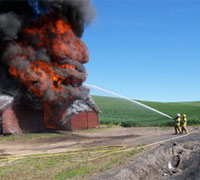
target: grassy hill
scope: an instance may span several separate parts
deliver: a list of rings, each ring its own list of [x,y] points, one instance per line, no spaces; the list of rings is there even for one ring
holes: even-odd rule
[[[111,97],[96,96],[92,96],[95,102],[102,112],[100,115],[100,124],[112,124],[125,126],[171,126],[175,123],[173,120],[166,117],[144,108],[131,102],[124,99]],[[184,102],[168,103],[154,102],[138,101],[156,109],[173,117],[178,113],[184,114],[183,113],[187,114],[188,125],[195,125],[200,124],[200,102]]]

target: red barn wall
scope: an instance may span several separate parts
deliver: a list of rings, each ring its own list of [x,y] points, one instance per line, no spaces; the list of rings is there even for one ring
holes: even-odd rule
[[[18,105],[12,104],[2,111],[2,124],[3,134],[18,134],[32,132],[37,132],[45,130],[46,128],[49,129],[46,125],[44,121],[44,115],[43,111],[35,111],[27,109],[21,105]],[[84,130],[92,128],[98,128],[99,126],[99,119],[98,115],[99,114],[94,111],[88,111],[90,112],[85,112],[78,114],[72,115],[70,120],[67,121],[67,123],[59,127],[57,126],[61,123],[59,118],[53,118],[54,116],[51,117],[50,120],[51,118],[55,119],[51,123],[53,123],[53,127],[55,127],[50,129],[59,130]]]
[[[88,112],[88,129],[94,128],[98,128],[99,126],[99,117],[98,119],[99,116],[97,115],[99,114],[93,111],[90,112]]]
[[[43,113],[42,111],[35,111],[27,109],[25,107],[13,104],[9,106],[4,110],[2,112],[2,120],[3,134],[17,134],[31,132],[35,132],[39,131],[44,130]]]
[[[12,108],[12,106],[8,106],[4,111],[3,109],[2,116],[2,120],[3,134],[18,134],[22,133],[22,131],[20,127],[19,128],[18,120]]]
[[[79,113],[81,114],[76,114],[72,115],[71,120],[70,118],[70,123],[68,123],[69,128],[70,126],[69,130],[84,130],[94,128],[98,128],[99,126],[99,124],[98,113],[97,113],[93,111],[88,111],[90,112]]]
[[[66,108],[64,107],[59,107],[61,106],[55,107],[55,106],[53,107],[49,107],[48,111],[46,112],[44,112],[44,125],[46,129],[57,130],[67,130],[67,125],[62,123],[62,119],[65,117],[66,113]]]
[[[83,130],[87,129],[87,112],[82,113],[73,115],[72,116],[70,120],[71,121],[70,128],[72,130]]]

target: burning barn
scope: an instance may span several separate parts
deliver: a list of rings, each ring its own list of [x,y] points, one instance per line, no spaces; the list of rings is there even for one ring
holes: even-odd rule
[[[84,27],[88,25],[95,15],[95,11],[90,0],[37,0],[0,0],[0,92],[5,96],[1,99],[10,99],[1,111],[3,131],[18,133],[23,129],[27,129],[29,131],[47,128],[50,129],[66,129],[66,123],[74,123],[68,119],[73,119],[74,112],[71,106],[78,101],[86,101],[90,90],[82,85],[87,76],[87,72],[83,64],[89,62],[89,55],[87,47],[80,39],[84,31]],[[19,130],[6,130],[7,127],[17,129]]]
[[[100,112],[98,108],[90,96],[88,96],[83,100],[78,100],[74,101],[72,105],[67,109],[63,115],[62,121],[58,121],[46,122],[44,120],[44,112],[41,110],[36,110],[30,109],[26,107],[22,104],[18,104],[11,96],[5,95],[0,95],[0,133],[5,134],[18,134],[30,132],[39,132],[47,130],[45,129],[64,130],[81,130],[93,128],[98,128],[99,126],[98,113]]]

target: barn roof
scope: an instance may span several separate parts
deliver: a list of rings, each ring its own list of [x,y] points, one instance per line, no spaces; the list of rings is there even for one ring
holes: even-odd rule
[[[88,106],[92,108],[95,112],[100,113],[101,113],[100,109],[99,109],[94,101],[90,95],[88,95],[85,100],[85,103],[89,105]]]
[[[84,112],[91,111],[96,111],[94,112],[99,113],[101,112],[95,103],[90,95],[89,95],[83,100],[78,100],[74,101],[72,105],[67,109],[66,115],[66,119],[68,119],[72,116],[70,115],[77,114]]]
[[[79,108],[80,112],[83,112],[87,110],[93,110],[98,113],[102,113],[101,112],[90,95],[89,95],[84,99],[86,100],[78,100],[73,103],[75,104],[72,104],[72,109],[73,107],[78,105],[80,109]],[[12,96],[8,95],[0,94],[0,111],[4,110],[5,108],[13,102],[14,98]]]
[[[4,110],[7,106],[13,102],[14,98],[12,96],[6,95],[1,94],[0,97],[0,111]]]

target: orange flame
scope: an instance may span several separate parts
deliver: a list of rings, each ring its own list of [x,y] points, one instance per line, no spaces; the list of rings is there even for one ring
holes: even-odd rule
[[[74,33],[71,26],[65,21],[60,19],[56,19],[49,14],[48,14],[33,23],[32,27],[24,29],[22,33],[25,38],[23,41],[18,43],[18,45],[21,49],[21,51],[17,57],[10,56],[11,64],[9,70],[10,74],[21,81],[28,89],[38,97],[42,99],[47,91],[52,91],[52,97],[55,94],[59,95],[58,99],[62,102],[72,101],[73,97],[71,95],[67,96],[67,99],[63,98],[68,91],[64,86],[71,85],[75,88],[73,89],[78,92],[77,86],[81,84],[85,80],[86,76],[83,72],[78,72],[75,65],[67,64],[65,62],[66,59],[70,59],[77,62],[82,64],[88,62],[89,58],[88,50],[86,46]],[[30,60],[32,55],[41,49],[46,49],[50,61],[43,61],[39,59]],[[44,99],[43,104],[45,110],[49,111],[48,101],[47,103]],[[25,63],[24,67],[19,69],[15,62],[19,60],[19,64]]]

